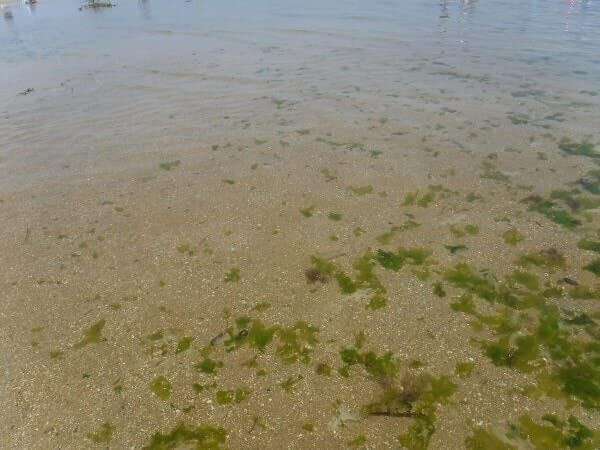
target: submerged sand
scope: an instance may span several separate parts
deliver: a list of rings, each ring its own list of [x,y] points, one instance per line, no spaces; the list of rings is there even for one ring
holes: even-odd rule
[[[0,281],[3,293],[0,320],[2,434],[5,448],[345,448],[541,448],[550,441],[558,448],[597,448],[600,398],[598,355],[598,224],[597,124],[600,117],[600,87],[591,72],[570,75],[578,84],[567,84],[564,65],[554,62],[496,67],[509,52],[466,57],[460,50],[398,50],[391,34],[368,38],[358,30],[353,45],[340,44],[349,36],[340,31],[323,44],[320,28],[255,31],[250,42],[225,30],[199,31],[157,19],[144,24],[122,48],[110,36],[102,65],[90,66],[97,56],[75,48],[65,72],[48,48],[37,63],[18,50],[11,53],[10,78],[3,92],[0,212]]]

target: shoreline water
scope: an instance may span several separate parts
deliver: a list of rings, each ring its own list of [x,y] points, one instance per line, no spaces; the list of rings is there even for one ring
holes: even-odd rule
[[[599,443],[598,349],[598,231],[600,84],[596,49],[600,10],[591,2],[558,3],[448,2],[399,5],[376,1],[368,8],[353,2],[270,3],[122,2],[104,11],[78,11],[78,3],[59,0],[11,7],[12,17],[0,27],[0,60],[5,61],[0,87],[0,281],[4,292],[0,317],[2,434],[7,448],[158,448],[175,444],[214,448],[524,448],[552,441],[562,449],[579,439],[583,448],[595,448]]]

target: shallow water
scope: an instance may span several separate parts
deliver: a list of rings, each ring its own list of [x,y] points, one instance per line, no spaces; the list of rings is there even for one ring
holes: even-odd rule
[[[2,1],[0,31],[0,278],[3,288],[0,322],[2,434],[7,448],[165,448],[185,438],[218,448],[548,448],[599,448],[600,394],[598,307],[600,175],[594,171],[600,158],[600,5],[591,1],[468,2],[244,1],[120,1],[110,8],[87,8],[75,1],[52,0],[29,4]]]

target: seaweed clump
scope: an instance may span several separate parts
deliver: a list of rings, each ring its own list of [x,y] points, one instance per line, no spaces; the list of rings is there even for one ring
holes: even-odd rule
[[[227,433],[225,429],[221,427],[217,428],[210,426],[189,427],[181,422],[169,432],[165,433],[156,432],[148,445],[143,448],[146,450],[158,450],[178,448],[185,445],[189,448],[194,448],[197,450],[224,450],[227,437]]]

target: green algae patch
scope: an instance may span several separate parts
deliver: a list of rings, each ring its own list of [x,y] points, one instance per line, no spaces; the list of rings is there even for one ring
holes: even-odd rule
[[[515,343],[511,344],[509,336],[504,336],[497,341],[489,341],[481,343],[484,352],[490,359],[494,365],[516,368],[524,372],[531,372],[536,367],[531,364],[540,356],[540,350],[538,341],[535,336],[520,336],[515,339]]]
[[[284,381],[280,384],[284,391],[288,393],[293,393],[298,383],[304,379],[303,375],[300,374],[296,376],[291,376],[289,377]]]
[[[579,249],[596,252],[596,253],[600,253],[600,242],[590,239],[585,238],[587,239],[582,239],[578,242],[577,246]]]
[[[82,340],[77,343],[72,347],[75,349],[79,349],[89,344],[98,343],[102,342],[106,340],[102,335],[102,331],[106,323],[104,318],[97,322],[84,331],[84,336]]]
[[[334,264],[328,261],[312,256],[313,267],[310,271],[311,278],[316,279],[327,280],[331,275],[335,278],[342,294],[349,295],[361,290],[367,290],[371,302],[369,307],[376,309],[384,305],[387,301],[385,295],[386,291],[376,275],[374,271],[375,265],[373,253],[367,252],[366,254],[358,258],[353,262],[354,278],[350,277]],[[307,279],[309,274],[307,271]]]
[[[271,306],[270,302],[264,301],[256,304],[252,309],[255,311],[259,312],[263,312],[270,308]]]
[[[415,418],[408,431],[397,437],[401,445],[409,449],[427,449],[430,441],[435,431],[436,414],[438,405],[446,405],[450,403],[457,387],[447,376],[442,376],[438,378],[430,377],[427,389],[418,394],[416,401],[413,402],[411,412],[415,413]]]
[[[368,374],[377,379],[386,379],[393,378],[399,370],[399,363],[394,357],[392,351],[379,356],[373,351],[360,352],[358,348],[352,347],[340,349],[340,356],[346,367],[349,368],[355,365],[361,365]]]
[[[600,195],[600,170],[592,170],[587,173],[585,178],[580,178],[582,179],[577,180],[577,184],[583,188],[586,191],[594,195]]]
[[[163,329],[159,329],[147,336],[147,339],[155,341],[156,340],[160,340],[164,338],[164,331]]]
[[[224,345],[227,352],[234,351],[247,344],[262,353],[276,336],[279,342],[275,351],[276,355],[286,364],[301,362],[306,364],[310,362],[312,352],[318,341],[316,335],[319,329],[303,321],[298,321],[289,327],[285,327],[276,325],[268,327],[260,320],[252,320],[246,317],[236,319],[236,327],[230,327],[227,331],[229,336]]]
[[[405,194],[404,200],[403,201],[402,206],[410,206],[414,205],[417,199],[418,193],[418,191],[414,192],[413,192]]]
[[[553,248],[543,250],[529,253],[521,256],[517,262],[520,266],[527,267],[531,265],[548,269],[560,269],[566,267],[566,261],[563,255]]]
[[[361,447],[365,445],[367,441],[367,438],[363,435],[362,434],[357,436],[353,439],[352,440],[347,442],[347,446],[353,448]]]
[[[548,414],[541,417],[545,423],[540,424],[535,422],[530,416],[524,415],[520,417],[517,424],[511,424],[512,429],[510,435],[529,443],[533,448],[542,450],[549,449],[560,449],[575,448],[592,450],[597,449],[600,445],[600,434],[590,429],[584,425],[574,416],[569,416],[566,422],[560,420],[557,416]]]
[[[474,363],[470,362],[462,362],[464,363],[458,362],[460,363],[456,363],[455,370],[456,375],[460,378],[466,378],[470,377],[473,371],[475,366]]]
[[[194,251],[191,247],[189,243],[185,243],[178,245],[176,248],[179,253],[186,254],[189,256],[193,256],[195,252]]]
[[[446,291],[445,291],[441,282],[437,282],[435,283],[434,284],[433,291],[435,295],[441,298],[446,296]]]
[[[470,235],[475,235],[479,234],[479,228],[477,225],[467,224],[464,228],[465,232]]]
[[[466,263],[459,263],[454,268],[449,270],[444,273],[444,279],[452,284],[456,287],[464,289],[476,295],[489,301],[493,301],[497,295],[495,284],[487,278],[475,273]]]
[[[312,205],[305,208],[301,208],[300,211],[300,212],[304,217],[309,218],[313,216],[316,208],[314,205]]]
[[[503,233],[503,237],[504,241],[507,245],[516,246],[520,242],[524,240],[524,236],[520,233],[515,228],[511,228]]]
[[[428,192],[419,199],[417,201],[417,205],[424,208],[428,207],[435,199],[435,194],[432,192]]]
[[[185,351],[189,349],[194,339],[193,337],[186,336],[182,338],[178,341],[178,342],[175,353],[177,354]]]
[[[226,450],[225,444],[227,437],[227,433],[225,429],[221,427],[217,428],[210,426],[206,426],[190,427],[182,423],[180,423],[169,432],[165,434],[158,432],[153,435],[148,445],[143,448],[146,450],[163,450],[181,448],[186,448],[198,450]]]
[[[526,447],[538,450],[557,449],[577,449],[590,450],[597,449],[600,445],[600,433],[587,427],[571,414],[565,422],[552,414],[546,414],[541,417],[542,422],[538,423],[528,415],[520,416],[517,423],[510,423],[510,431],[506,436],[517,445],[504,441],[494,434],[480,428],[476,428],[473,435],[466,439],[465,443],[468,450],[489,449],[514,449]]]
[[[421,248],[411,248],[407,249],[400,247],[397,252],[392,252],[379,249],[374,257],[380,265],[385,268],[390,270],[397,271],[403,267],[405,263],[416,265],[423,265],[432,254],[432,250]]]
[[[275,326],[267,327],[261,320],[252,320],[251,323],[249,318],[240,318],[236,320],[236,328],[230,327],[227,331],[229,337],[224,343],[226,351],[229,352],[236,350],[246,344],[264,353],[265,348],[270,344],[279,327]]]
[[[327,217],[331,220],[334,221],[339,221],[342,219],[342,215],[340,213],[336,212],[329,212]]]
[[[455,254],[461,251],[465,251],[469,249],[465,245],[459,244],[457,245],[446,245],[444,246],[451,254]]]
[[[225,364],[221,361],[213,360],[210,356],[212,349],[211,347],[206,347],[201,352],[203,359],[199,362],[194,365],[195,369],[203,373],[208,374],[216,374]]]
[[[310,432],[314,432],[315,429],[314,424],[310,423],[306,423],[302,425],[302,429],[305,431]]]
[[[250,394],[249,390],[245,388],[239,388],[235,390],[221,390],[217,391],[215,396],[216,400],[219,405],[238,404],[247,399]]]
[[[526,272],[516,270],[508,277],[509,281],[523,286],[530,290],[539,290],[539,279],[536,275]]]
[[[150,388],[153,393],[157,397],[162,400],[166,400],[170,397],[172,389],[171,383],[163,376],[157,376],[150,384]]]
[[[506,174],[497,169],[497,168],[492,162],[488,161],[483,161],[482,166],[483,172],[480,176],[485,179],[489,179],[500,182],[506,183],[510,181],[510,177]]]
[[[583,268],[588,271],[594,273],[594,275],[599,276],[600,276],[600,258],[596,258],[586,265]]]
[[[60,350],[50,350],[49,354],[51,359],[61,360],[64,356],[64,351]]]
[[[318,342],[316,335],[318,328],[314,327],[303,321],[299,321],[290,327],[286,328],[281,327],[277,330],[277,334],[280,344],[276,351],[276,355],[286,364],[291,364],[299,361],[306,364],[310,362],[310,356],[315,346]]]
[[[530,204],[528,209],[539,213],[545,216],[550,220],[568,229],[572,229],[582,224],[581,221],[570,215],[569,212],[559,206],[555,202],[535,196],[531,196],[523,201]]]
[[[324,376],[331,376],[332,372],[331,368],[328,364],[324,363],[318,363],[315,370],[316,374]]]
[[[237,282],[241,279],[240,270],[239,268],[231,268],[230,271],[225,274],[224,281],[227,282]]]
[[[389,244],[397,232],[401,232],[416,228],[420,226],[420,224],[411,219],[405,221],[402,225],[396,226],[392,226],[389,231],[383,233],[377,236],[376,239],[381,245],[385,245]]]
[[[590,157],[595,158],[600,157],[600,154],[595,151],[595,145],[588,141],[583,141],[579,143],[568,138],[564,137],[558,143],[559,149],[570,155],[577,155]]]
[[[170,161],[164,162],[159,164],[159,168],[162,170],[167,171],[169,171],[174,168],[179,166],[181,163],[181,161],[180,160],[176,160],[174,161]]]
[[[585,314],[568,311],[547,303],[545,296],[535,292],[540,287],[537,276],[520,271],[515,271],[497,285],[485,277],[479,276],[470,268],[462,263],[446,273],[445,278],[457,287],[462,288],[466,293],[450,304],[452,310],[470,315],[477,320],[472,324],[478,331],[489,330],[499,337],[492,340],[472,339],[495,366],[507,367],[527,373],[535,372],[539,384],[529,393],[537,395],[543,393],[554,398],[560,398],[572,403],[579,402],[583,407],[593,409],[600,408],[600,348],[597,344],[598,328],[595,319]],[[555,250],[534,253],[526,259],[528,263],[551,269],[564,265],[564,258]],[[493,314],[483,314],[477,310],[474,295],[485,300],[497,311]],[[596,293],[581,286],[576,286],[579,295],[583,297],[596,296]],[[563,295],[560,288],[557,294],[551,292],[547,298]],[[527,324],[527,334],[520,330],[523,324]],[[526,287],[530,292],[522,290],[520,286]]]
[[[362,196],[373,193],[373,188],[370,184],[365,186],[357,187],[351,187],[351,190],[355,195]]]
[[[97,444],[108,443],[112,438],[115,428],[112,424],[107,422],[102,424],[99,430],[95,432],[91,432],[87,434],[88,439]]]
[[[363,228],[359,226],[353,229],[353,235],[357,237],[359,237],[367,232],[366,231],[364,228]]]
[[[578,285],[569,291],[569,294],[572,298],[585,300],[596,299],[600,298],[600,290],[596,288],[597,289],[592,289],[586,286],[582,285]]]
[[[481,428],[475,428],[472,435],[467,437],[465,440],[465,448],[468,450],[517,450],[517,447],[504,441],[493,434]]]
[[[334,171],[330,171],[328,168],[324,168],[321,170],[321,174],[325,177],[326,182],[329,182],[334,180],[338,178],[336,173]]]
[[[195,392],[199,394],[205,391],[215,389],[217,386],[216,381],[215,383],[207,384],[193,383],[192,388]]]

